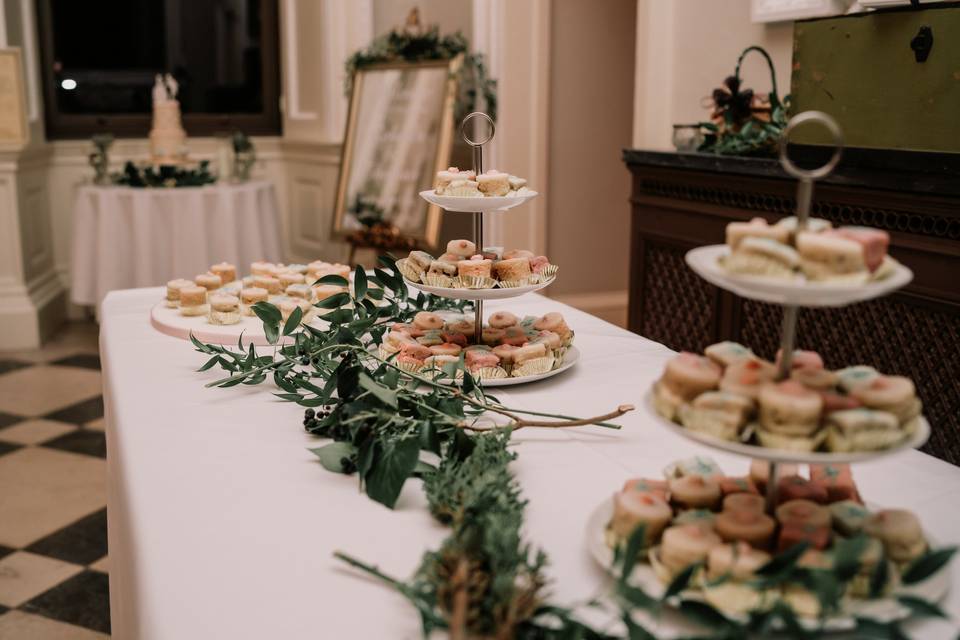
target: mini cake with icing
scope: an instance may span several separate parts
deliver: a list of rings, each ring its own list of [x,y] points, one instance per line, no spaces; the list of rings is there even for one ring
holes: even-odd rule
[[[464,259],[471,257],[477,253],[475,243],[469,240],[461,239],[448,241],[446,253]]]
[[[241,314],[247,316],[255,316],[252,306],[258,302],[268,302],[269,293],[266,289],[255,287],[243,288],[240,295],[241,303]]]
[[[531,275],[530,263],[529,259],[523,258],[514,258],[512,259],[504,259],[494,264],[494,270],[499,280],[516,282],[523,281]]]
[[[509,175],[492,169],[480,174],[476,176],[479,191],[485,196],[506,196],[510,190]]]
[[[764,512],[765,508],[765,498],[756,493],[733,493],[726,495],[723,499],[723,511],[733,511],[742,510]]]
[[[230,325],[240,323],[240,300],[236,297],[231,295],[217,294],[213,294],[209,296],[209,314],[208,318],[210,323],[216,325]]]
[[[775,521],[764,513],[755,509],[725,509],[716,516],[714,527],[718,535],[726,542],[745,542],[756,548],[768,548],[776,527]]]
[[[738,274],[785,278],[792,277],[801,263],[800,255],[797,250],[787,245],[768,238],[750,236],[743,239],[739,244],[736,250],[727,257],[723,264],[726,269],[732,273]]]
[[[714,532],[696,524],[687,524],[668,527],[663,533],[659,550],[659,562],[670,576],[675,575],[692,564],[704,561],[712,549],[722,544],[721,538]]]
[[[196,286],[193,281],[182,279],[175,279],[168,282],[166,286],[165,306],[172,308],[176,308],[180,306],[180,290],[186,287],[192,287]]]
[[[471,277],[490,278],[492,274],[493,261],[483,258],[479,255],[473,255],[470,259],[462,260],[457,263],[458,273],[461,277]]]
[[[875,513],[866,520],[863,526],[863,531],[867,534],[880,540],[888,557],[898,563],[908,563],[926,552],[927,544],[919,521],[912,512],[901,509],[886,509]]]
[[[214,291],[224,285],[220,276],[210,273],[196,275],[197,276],[193,279],[197,286],[203,287],[208,291]]]
[[[639,526],[643,526],[645,539],[648,545],[658,539],[672,519],[672,510],[662,497],[652,492],[622,491],[615,494],[613,498],[613,515],[609,524],[609,529],[618,540],[623,541],[627,540]]]
[[[787,243],[791,231],[785,227],[776,225],[769,225],[765,219],[756,217],[747,222],[730,222],[726,228],[726,244],[734,250],[738,249],[745,238],[759,238],[771,240],[780,243]]]
[[[720,503],[721,495],[719,484],[716,479],[697,475],[689,475],[669,480],[671,502],[682,508],[689,509],[702,508],[713,509]]]
[[[208,290],[201,286],[189,286],[180,289],[180,314],[184,316],[201,316],[206,315],[208,310],[207,298]]]

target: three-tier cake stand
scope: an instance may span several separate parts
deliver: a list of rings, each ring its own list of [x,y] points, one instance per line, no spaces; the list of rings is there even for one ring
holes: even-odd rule
[[[484,214],[511,209],[530,200],[538,195],[536,191],[530,190],[520,196],[481,197],[439,196],[432,189],[420,192],[421,197],[448,212],[470,213],[473,217],[473,240],[479,254],[484,248]],[[435,287],[405,279],[406,283],[414,289],[444,298],[473,300],[474,304],[475,339],[479,344],[482,338],[484,301],[514,298],[545,288],[554,282],[555,277],[520,287],[481,289]],[[464,117],[460,126],[460,133],[465,142],[472,148],[473,169],[479,176],[483,171],[483,146],[490,142],[495,134],[495,124],[490,116],[482,112],[473,112]],[[522,384],[554,376],[573,366],[580,357],[579,350],[572,344],[566,351],[562,364],[543,374],[520,377],[484,380],[483,385],[489,387]],[[469,125],[476,120],[486,124],[488,130],[485,136],[471,137]]]

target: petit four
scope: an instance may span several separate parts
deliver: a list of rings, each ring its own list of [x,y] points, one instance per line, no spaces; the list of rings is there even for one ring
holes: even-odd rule
[[[724,511],[733,511],[742,510],[762,512],[765,510],[765,498],[755,493],[732,493],[725,496],[722,503]]]
[[[719,505],[721,498],[721,493],[718,481],[713,478],[696,475],[687,475],[669,480],[669,489],[671,501],[679,507],[685,509],[707,508],[712,509]]]
[[[853,536],[861,532],[867,520],[870,516],[869,512],[861,503],[848,500],[842,500],[830,504],[829,508],[831,516],[833,528],[840,534],[844,536]]]
[[[668,527],[663,531],[658,554],[660,563],[666,569],[670,576],[675,575],[690,565],[704,561],[712,549],[722,544],[721,538],[714,532],[696,524],[687,524]]]
[[[180,304],[179,306],[180,314],[184,316],[199,316],[206,315],[208,310],[207,297],[208,290],[201,286],[180,287]]]
[[[497,248],[486,248],[479,252],[474,242],[464,239],[449,241],[445,253],[437,259],[422,251],[413,251],[405,258],[397,261],[397,267],[405,278],[410,281],[445,288],[471,288],[516,287],[548,281],[556,275],[558,267],[550,263],[546,256],[536,256],[528,250],[511,250],[501,254]]]
[[[230,263],[224,262],[223,262],[210,266],[210,273],[217,275],[221,278],[223,285],[234,281],[237,279],[237,273],[236,266]]]
[[[720,265],[731,273],[779,278],[791,278],[802,276],[812,282],[834,280],[861,283],[885,277],[891,273],[895,263],[887,254],[890,236],[886,231],[863,227],[841,227],[834,229],[828,221],[815,218],[808,219],[804,230],[799,230],[797,218],[790,216],[770,226],[763,218],[755,218],[748,222],[731,222],[726,227],[726,243],[730,248],[730,254],[720,258]]]
[[[510,190],[509,175],[492,169],[480,174],[476,176],[479,191],[485,196],[507,196]]]
[[[879,511],[868,518],[863,525],[863,531],[868,535],[879,539],[883,544],[885,552],[890,559],[898,563],[906,563],[917,558],[926,551],[927,545],[919,521],[914,514],[909,511],[900,509],[889,509]]]
[[[208,318],[210,323],[216,325],[230,325],[240,323],[240,312],[239,307],[240,301],[236,296],[221,294],[211,294],[209,297],[209,314]]]
[[[745,542],[756,548],[768,548],[776,527],[774,519],[764,513],[755,509],[725,509],[716,516],[714,526],[717,534],[726,542]]]
[[[472,171],[462,171],[455,167],[451,167],[437,173],[434,185],[434,191],[437,195],[474,197],[497,196],[495,197],[526,195],[526,180],[515,176],[492,169],[478,175]]]
[[[252,306],[258,302],[268,302],[269,293],[266,289],[255,287],[243,288],[240,295],[241,303],[241,313],[245,316],[255,316]]]
[[[622,491],[615,494],[613,499],[614,509],[613,516],[608,527],[617,541],[626,541],[636,529],[641,525],[645,527],[644,536],[648,544],[658,539],[672,519],[672,511],[664,499],[655,493],[631,491]]]
[[[165,306],[172,308],[177,308],[180,304],[180,290],[186,287],[191,287],[195,286],[192,280],[181,279],[175,279],[168,282],[166,286]]]
[[[220,276],[210,273],[196,275],[194,279],[196,285],[203,287],[208,291],[213,291],[223,286],[223,282]]]

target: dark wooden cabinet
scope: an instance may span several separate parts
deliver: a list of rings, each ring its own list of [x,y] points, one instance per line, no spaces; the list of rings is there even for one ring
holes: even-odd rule
[[[914,282],[890,296],[841,308],[802,309],[798,326],[798,347],[818,350],[830,368],[862,363],[914,379],[934,433],[923,450],[960,465],[960,158],[945,154],[885,154],[849,152],[837,173],[815,187],[813,213],[838,225],[864,225],[886,229],[891,235],[891,254],[914,271]],[[777,306],[746,300],[708,284],[687,267],[683,256],[692,247],[723,242],[726,223],[759,216],[771,221],[793,214],[796,183],[781,171],[776,161],[628,150],[623,157],[632,175],[629,329],[677,350],[701,351],[707,345],[725,339],[740,341],[770,359],[778,347],[781,311]]]

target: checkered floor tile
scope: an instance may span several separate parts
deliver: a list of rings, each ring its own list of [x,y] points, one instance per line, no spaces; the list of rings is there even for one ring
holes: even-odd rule
[[[106,442],[103,427],[103,409],[96,325],[69,325],[48,346],[32,352],[0,353],[0,497],[0,618],[0,637],[27,640],[50,638],[100,639],[109,637],[110,630],[106,516]]]

